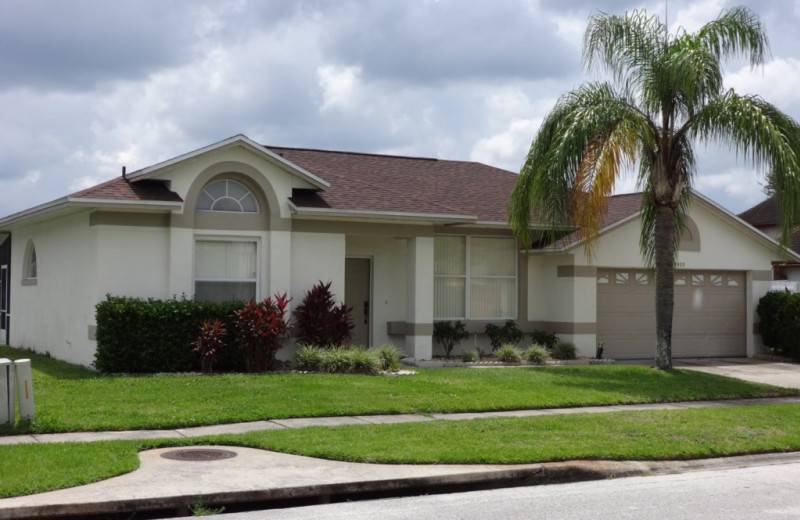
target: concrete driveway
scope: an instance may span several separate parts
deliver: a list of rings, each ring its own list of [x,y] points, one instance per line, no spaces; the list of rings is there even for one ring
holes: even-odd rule
[[[796,388],[800,389],[800,364],[768,361],[750,358],[691,358],[674,360],[673,365],[677,368],[691,369],[713,374],[737,378],[749,381],[784,387]]]

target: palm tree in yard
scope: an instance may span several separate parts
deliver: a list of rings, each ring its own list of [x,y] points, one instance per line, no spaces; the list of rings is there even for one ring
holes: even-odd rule
[[[675,256],[687,213],[691,186],[695,173],[694,141],[722,141],[756,166],[771,170],[776,190],[782,194],[780,242],[787,244],[800,210],[800,125],[758,96],[745,96],[723,88],[721,61],[745,56],[753,67],[763,65],[768,52],[767,36],[756,15],[745,7],[723,11],[719,17],[691,34],[681,30],[671,36],[658,18],[637,10],[621,16],[600,13],[591,17],[584,38],[583,59],[587,68],[598,65],[610,72],[614,82],[589,82],[563,95],[546,118],[533,141],[508,204],[510,224],[521,241],[530,245],[532,219],[547,225],[538,238],[555,242],[568,229],[577,229],[590,254],[615,183],[628,168],[637,169],[642,198],[640,247],[646,263],[655,269],[656,293],[656,367],[672,369],[671,343],[674,290],[673,275]]]

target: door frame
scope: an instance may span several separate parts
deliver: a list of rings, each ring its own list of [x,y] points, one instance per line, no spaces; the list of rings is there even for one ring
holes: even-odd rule
[[[374,299],[373,295],[374,289],[373,277],[374,267],[374,257],[367,255],[354,255],[345,257],[345,276],[346,274],[346,265],[348,260],[367,260],[369,267],[367,278],[368,288],[368,293],[369,311],[367,323],[367,341],[368,345],[373,345],[373,335],[374,329],[373,325],[374,321]],[[344,284],[346,293],[347,282],[346,275],[345,277]],[[344,301],[346,294],[342,296]]]

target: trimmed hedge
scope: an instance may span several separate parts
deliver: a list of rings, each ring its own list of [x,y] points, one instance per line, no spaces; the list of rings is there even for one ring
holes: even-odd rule
[[[760,318],[759,330],[764,344],[778,354],[782,354],[800,360],[800,314],[800,294],[783,291],[770,291],[760,299],[757,308],[757,312]]]
[[[230,331],[234,330],[233,311],[241,308],[243,304],[237,301],[222,303],[196,301],[184,298],[164,300],[109,296],[96,305],[97,343],[94,366],[103,373],[144,373],[201,371],[201,360],[197,353],[192,351],[203,321],[218,318],[229,332],[215,364],[216,371],[243,371],[243,361]]]

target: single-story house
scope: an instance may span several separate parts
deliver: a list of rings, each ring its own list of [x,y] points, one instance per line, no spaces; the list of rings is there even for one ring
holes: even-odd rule
[[[643,266],[638,246],[640,194],[612,196],[594,257],[588,259],[580,242],[569,239],[549,248],[517,243],[507,226],[506,201],[517,177],[514,173],[473,162],[264,146],[238,135],[81,191],[0,219],[0,342],[50,353],[55,357],[89,366],[96,350],[94,306],[108,294],[160,298],[184,295],[204,299],[257,298],[286,291],[298,302],[314,283],[331,281],[334,293],[354,309],[354,342],[369,345],[393,344],[415,359],[424,360],[439,352],[432,338],[434,320],[465,320],[472,335],[461,347],[485,346],[484,325],[514,319],[523,331],[548,330],[576,344],[580,355],[594,356],[597,343],[603,341],[608,358],[652,358],[654,349],[654,304],[652,280]],[[701,195],[695,193],[687,234],[681,244],[676,277],[674,356],[752,356],[760,347],[754,324],[754,303],[771,281],[770,262],[782,257],[775,241]]]

